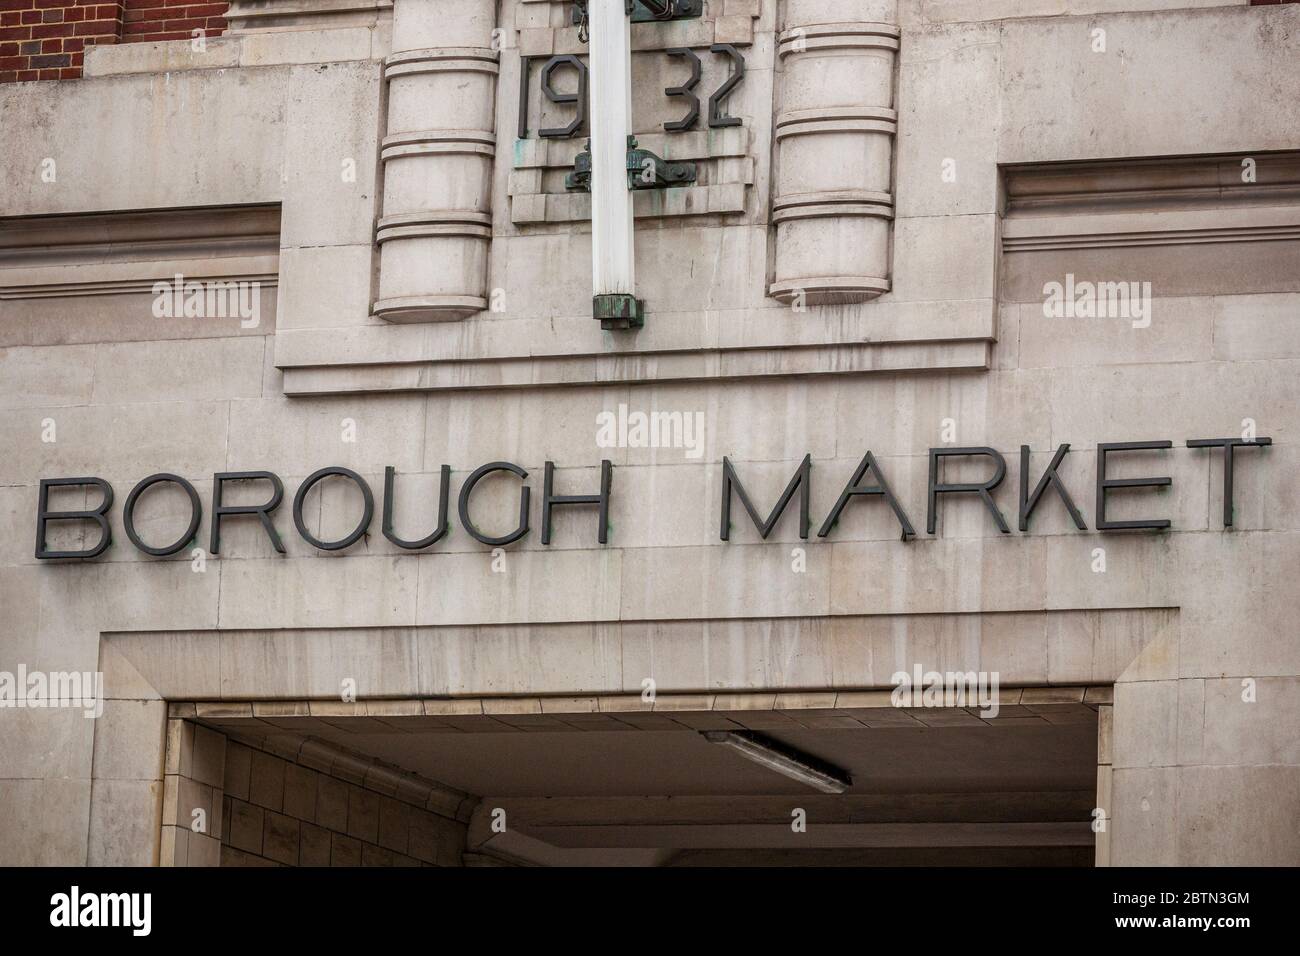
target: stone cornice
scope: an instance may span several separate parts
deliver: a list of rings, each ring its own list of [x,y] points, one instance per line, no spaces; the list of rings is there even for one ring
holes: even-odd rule
[[[273,31],[310,30],[372,25],[378,22],[391,20],[393,0],[232,0],[226,18],[229,24],[229,34],[235,35]]]

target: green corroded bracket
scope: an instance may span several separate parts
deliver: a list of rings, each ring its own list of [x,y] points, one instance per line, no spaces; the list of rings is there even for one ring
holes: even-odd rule
[[[628,4],[631,23],[700,18],[703,14],[703,0],[641,0],[632,0]]]
[[[588,138],[582,151],[577,154],[575,158],[573,171],[567,174],[565,180],[565,188],[569,191],[580,191],[589,192],[592,163],[591,148],[591,143]]]
[[[643,303],[633,295],[620,293],[597,295],[593,297],[593,318],[600,321],[602,330],[622,330],[640,328],[644,325]]]
[[[626,165],[629,190],[661,189],[697,182],[697,165],[693,162],[677,162],[664,160],[648,150],[639,147],[635,137],[629,135]],[[591,164],[590,141],[588,140],[585,149],[576,155],[573,171],[566,175],[565,186],[568,191],[590,191]]]
[[[648,150],[639,148],[634,137],[629,137],[629,146],[626,165],[630,190],[658,189],[694,183],[697,178],[697,168],[695,162],[673,162],[664,160]]]
[[[624,9],[634,23],[700,18],[703,14],[703,0],[626,0]],[[586,16],[586,0],[576,0],[571,11],[571,21],[573,25],[581,25]]]

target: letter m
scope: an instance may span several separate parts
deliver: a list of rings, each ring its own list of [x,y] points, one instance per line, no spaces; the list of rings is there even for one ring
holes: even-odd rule
[[[1129,301],[1129,286],[1127,282],[1106,281],[1097,283],[1097,302],[1099,310],[1101,316],[1111,318],[1130,318]]]
[[[773,509],[765,521],[761,520],[728,457],[723,458],[722,500],[720,530],[721,541],[729,540],[731,506],[733,487],[747,513],[759,532],[761,539],[767,539],[797,489],[800,493],[800,538],[808,539],[810,519],[809,515],[811,455],[806,455]]]
[[[103,893],[102,898],[101,926],[121,927],[130,925],[133,908],[133,903],[130,893]]]
[[[49,686],[51,702],[59,706],[70,706],[74,703],[83,700],[80,688],[81,681],[79,672],[51,672]]]
[[[979,701],[978,689],[979,685],[979,675],[975,672],[951,672],[947,675],[949,682],[949,686],[945,696],[945,706],[975,706]]]

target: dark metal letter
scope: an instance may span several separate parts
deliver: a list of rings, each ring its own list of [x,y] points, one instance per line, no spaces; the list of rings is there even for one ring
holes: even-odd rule
[[[1253,441],[1247,441],[1231,438],[1193,439],[1187,441],[1187,448],[1222,447],[1224,451],[1223,520],[1223,527],[1228,528],[1233,526],[1233,493],[1234,447],[1262,447],[1272,445],[1272,440],[1268,437],[1260,437]]]
[[[528,113],[529,71],[530,65],[534,57],[521,55],[520,60],[520,81],[517,123],[517,139],[524,139],[528,138]]]
[[[41,479],[39,484],[35,558],[41,559],[81,558],[88,559],[98,557],[111,544],[111,531],[106,515],[113,502],[113,490],[106,480],[96,477]],[[73,519],[94,521],[99,525],[101,532],[100,540],[93,548],[77,551],[49,551],[46,544],[46,523],[52,520],[75,520]],[[93,486],[101,490],[103,499],[99,507],[92,510],[53,512],[48,511],[48,497],[50,487]]]
[[[724,456],[723,462],[722,502],[720,530],[721,540],[729,540],[729,531],[733,484],[743,506],[758,530],[762,539],[766,539],[778,521],[797,487],[800,491],[800,538],[808,539],[811,456],[806,455],[766,521],[761,521],[729,459]]]
[[[213,512],[209,551],[213,554],[219,554],[219,530],[222,517],[257,514],[277,553],[286,552],[269,514],[278,507],[283,498],[283,486],[277,475],[266,471],[243,472],[214,474],[213,485]],[[272,484],[273,494],[270,500],[263,505],[253,506],[226,506],[222,504],[224,482],[236,480],[268,480]]]
[[[612,463],[608,460],[601,460],[601,486],[598,494],[562,496],[553,494],[554,463],[550,461],[545,462],[541,541],[545,545],[550,545],[551,519],[552,508],[556,506],[594,504],[599,505],[598,526],[598,541],[602,544],[607,543],[608,518],[612,472]]]
[[[1003,456],[994,449],[987,447],[966,447],[962,448],[930,448],[929,455],[927,533],[934,535],[937,521],[937,495],[948,493],[977,493],[994,517],[1001,533],[1011,533],[991,494],[1005,478],[1006,466]],[[995,474],[984,483],[939,483],[939,459],[946,456],[990,456],[996,463]]]
[[[891,507],[902,527],[902,539],[907,540],[915,536],[915,531],[903,509],[893,494],[871,452],[867,452],[829,515],[818,532],[819,537],[826,537],[844,508],[854,495],[881,495]],[[861,482],[869,469],[878,482],[873,486],[863,486]]]
[[[1096,530],[1168,529],[1172,523],[1167,519],[1144,519],[1121,521],[1108,521],[1105,516],[1105,495],[1107,490],[1113,488],[1160,487],[1172,485],[1172,479],[1168,477],[1125,479],[1106,479],[1106,457],[1109,452],[1117,451],[1155,450],[1172,448],[1172,442],[1168,440],[1141,442],[1105,443],[1097,445],[1096,508]]]
[[[525,484],[521,489],[520,515],[518,527],[507,535],[496,537],[485,535],[478,531],[470,518],[468,508],[470,495],[479,480],[491,473],[498,471],[507,471],[523,479],[528,478],[528,472],[513,463],[497,461],[483,465],[470,474],[459,492],[458,509],[461,522],[469,534],[481,543],[493,546],[504,546],[522,538],[528,533],[529,506],[531,489]]]
[[[742,122],[741,118],[723,114],[722,103],[745,77],[745,62],[743,56],[733,44],[715,43],[710,48],[711,52],[727,54],[732,61],[732,68],[728,77],[709,99],[709,127],[714,128],[741,126]]]
[[[147,554],[160,557],[174,554],[178,552],[195,537],[201,518],[201,503],[195,488],[184,478],[169,473],[160,473],[149,476],[138,483],[129,494],[124,507],[123,522],[127,536],[138,549]],[[187,495],[191,504],[191,519],[187,528],[174,543],[165,547],[155,548],[144,543],[137,534],[134,524],[134,509],[140,495],[151,486],[162,482],[170,482],[180,485]]]
[[[373,517],[374,505],[371,489],[362,477],[352,470],[339,466],[333,466],[320,469],[305,479],[296,494],[293,503],[293,519],[298,532],[309,544],[321,550],[332,551],[344,549],[357,541],[368,529]],[[308,531],[303,520],[302,507],[307,494],[316,483],[331,475],[351,479],[361,489],[364,506],[362,519],[356,528],[342,539],[330,542],[319,540]]]
[[[1028,529],[1028,520],[1049,485],[1053,487],[1060,496],[1077,528],[1086,531],[1087,527],[1057,470],[1070,447],[1068,443],[1061,443],[1031,495],[1029,487],[1030,446],[1021,445],[1020,458],[1020,491],[1019,530],[1025,533]]]
[[[700,110],[699,98],[692,92],[700,80],[702,68],[701,60],[691,49],[684,47],[673,47],[665,50],[666,54],[673,57],[688,57],[691,67],[691,77],[682,85],[666,88],[664,92],[668,97],[686,97],[690,105],[687,114],[679,120],[663,123],[665,131],[680,131],[693,129],[697,123]]]
[[[556,103],[576,103],[576,116],[567,126],[539,129],[538,133],[541,138],[571,138],[581,130],[587,119],[588,101],[587,89],[588,83],[588,66],[574,54],[552,56],[543,66],[540,77],[540,86],[543,92],[550,101]],[[564,93],[556,91],[551,84],[551,75],[559,66],[568,64],[574,67],[578,74],[578,89],[572,93]]]
[[[408,550],[420,550],[437,542],[445,535],[448,529],[447,515],[451,467],[445,464],[441,468],[439,511],[437,527],[427,536],[417,541],[408,541],[397,536],[393,529],[394,489],[395,469],[391,466],[386,467],[385,474],[383,533],[388,540],[399,547]]]

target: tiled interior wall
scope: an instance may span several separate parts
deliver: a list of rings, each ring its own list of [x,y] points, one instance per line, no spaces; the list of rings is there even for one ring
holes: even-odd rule
[[[1097,803],[1096,811],[1100,811],[1100,819],[1094,816],[1093,828],[1096,835],[1095,852],[1095,865],[1099,867],[1111,865],[1110,833],[1112,821],[1112,804],[1113,734],[1114,720],[1112,704],[1106,704],[1098,707],[1098,743],[1097,754],[1098,770]]]
[[[163,815],[159,864],[165,866],[217,866],[222,849],[217,839],[223,828],[222,814],[223,810],[222,788],[228,740],[226,736],[218,731],[182,719],[168,719],[164,768]]]
[[[231,739],[226,748],[220,838],[220,866],[462,866],[466,826],[416,805]]]

